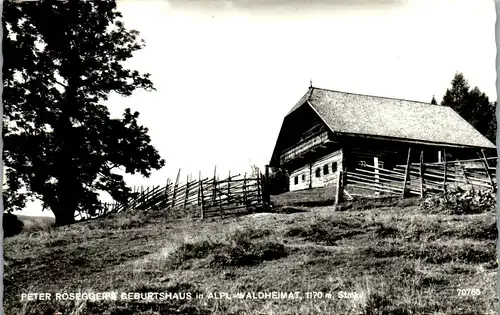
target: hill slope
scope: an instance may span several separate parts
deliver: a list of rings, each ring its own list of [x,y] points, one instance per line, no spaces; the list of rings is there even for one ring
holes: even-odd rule
[[[415,206],[370,207],[366,205],[336,212],[333,206],[296,209],[290,208],[282,213],[250,215],[234,219],[199,222],[195,220],[170,217],[159,211],[154,212],[125,214],[47,231],[19,235],[5,240],[5,282],[4,308],[6,314],[52,314],[58,310],[65,314],[360,314],[431,314],[497,314],[495,246],[496,234],[495,213],[461,216],[434,214],[424,214]],[[55,292],[110,292],[125,293],[163,293],[152,300],[55,301]],[[46,292],[53,294],[50,301],[20,301],[21,293]],[[301,292],[282,296],[276,300],[276,295],[258,296],[271,291]],[[215,292],[229,293],[220,299],[208,295]],[[254,292],[256,296],[237,296],[233,294]],[[472,289],[464,296],[456,289]],[[203,294],[203,299],[196,299],[197,294]]]

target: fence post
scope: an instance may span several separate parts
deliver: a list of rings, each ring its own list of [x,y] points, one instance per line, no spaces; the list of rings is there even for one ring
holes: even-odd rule
[[[176,192],[177,188],[180,174],[181,169],[179,168],[175,183],[173,187],[173,191],[172,198],[171,208],[173,208],[175,204],[176,195],[177,191]]]
[[[262,202],[261,187],[261,182],[260,184],[261,179],[261,175],[260,170],[259,170],[256,177],[257,189],[257,203],[264,203]]]
[[[135,198],[134,199],[135,195],[135,185],[133,189],[132,188],[132,193],[127,202],[126,207],[124,207],[124,210],[128,210],[129,209],[133,206],[133,202]]]
[[[401,198],[404,198],[405,196],[406,188],[409,175],[410,163],[411,146],[410,148],[409,146],[408,152],[407,161],[405,169],[405,174],[404,178],[403,187]]]
[[[133,203],[133,198],[135,195],[135,184],[132,189],[131,195],[127,198],[127,201],[123,208],[125,208],[122,210],[126,210],[132,207]]]
[[[151,193],[149,197],[149,202],[151,206],[152,209],[154,209],[155,203],[156,205],[155,200],[156,194],[157,194],[160,187],[161,186],[153,186],[152,192]]]
[[[153,208],[154,203],[155,199],[154,201],[155,194],[156,194],[159,187],[160,186],[153,186],[150,193],[149,194],[148,199],[148,203],[151,209],[152,208]]]
[[[467,178],[466,170],[465,166],[457,159],[457,162],[460,168],[462,169],[463,175],[466,185],[470,185],[472,191],[474,191],[474,186],[470,181],[468,177]]]
[[[144,189],[142,185],[141,184],[139,197],[135,205],[137,209],[140,209],[143,201],[144,195]]]
[[[177,187],[177,183],[175,183],[173,187],[172,199],[171,204],[171,208],[173,208],[175,204],[176,193],[177,191],[176,192]]]
[[[262,203],[264,207],[266,203],[266,197],[265,182],[265,178],[264,174],[261,173],[260,176],[260,184],[262,196]]]
[[[135,200],[137,196],[136,195],[136,189],[135,184],[132,191],[132,194],[127,203],[126,209],[129,209],[133,207],[134,203]]]
[[[247,198],[246,183],[246,174],[245,172],[243,182],[243,187],[244,201],[247,211],[249,207],[248,206]]]
[[[493,180],[489,172],[489,165],[483,149],[481,149],[481,153],[482,157],[480,156],[481,159],[485,168],[486,173],[490,182],[492,189],[493,192],[496,192],[496,188]],[[478,154],[479,156],[479,153]]]
[[[270,204],[270,189],[269,184],[270,186],[269,175],[269,165],[266,165],[265,168],[265,179],[264,184],[266,193],[265,194],[265,202],[268,204]]]
[[[185,191],[185,197],[183,207],[185,210],[187,203],[189,188],[189,176],[187,176],[186,186]]]
[[[149,196],[149,200],[148,200],[151,205],[152,202],[152,206],[154,205],[155,201],[155,195],[157,194],[159,187],[160,186],[153,186],[153,187]]]
[[[424,172],[423,155],[423,151],[421,151],[420,158],[420,194],[421,196],[419,197],[423,198],[424,196]]]
[[[146,208],[148,207],[146,207],[149,200],[150,193],[151,189],[151,187],[147,187],[145,190],[145,199],[143,203],[143,207],[145,211]]]
[[[338,175],[336,183],[336,192],[335,201],[335,205],[339,204],[342,200],[343,193],[342,180],[343,171],[339,170],[338,173]]]
[[[145,194],[145,192],[144,188],[141,184],[141,187],[140,192],[141,190],[140,198],[136,206],[139,210],[144,202]]]
[[[228,183],[227,192],[227,202],[229,206],[230,203],[230,194],[231,178],[231,174],[229,170],[228,177],[228,181],[227,185]]]
[[[379,162],[378,157],[374,157],[374,181],[377,185],[379,183],[380,177],[379,166]]]
[[[215,206],[216,200],[216,167],[215,165],[214,172],[212,192],[212,206]]]
[[[200,187],[199,188],[201,200],[201,220],[203,220],[205,215],[204,208],[204,201],[203,188],[203,184],[201,178],[201,173],[200,171],[200,176],[199,183]]]
[[[222,192],[222,188],[221,190],[220,183],[221,183],[218,176],[217,175],[217,179],[216,188],[218,184],[218,190],[217,188],[219,201],[220,214],[221,218],[223,215],[222,202],[221,198]]]
[[[444,165],[443,182],[443,189],[446,194],[447,188],[446,190],[447,174],[447,163],[446,150],[447,149],[443,148],[443,159]]]
[[[140,203],[140,201],[142,197],[142,190],[141,192],[142,187],[141,185],[141,189],[138,185],[137,188],[137,192],[136,190],[137,195],[135,199],[134,200],[134,208],[137,208]]]
[[[149,197],[148,201],[151,209],[154,209],[155,201],[155,195],[157,192],[159,188],[159,186],[153,186],[153,187],[149,196]]]
[[[197,205],[200,205],[201,203],[200,199],[201,195],[200,191],[202,190],[200,189],[201,183],[201,171],[199,171],[199,184],[200,186],[198,188],[197,203]]]
[[[170,181],[169,177],[167,180],[167,182],[165,188],[165,196],[164,203],[166,208],[168,208],[168,196]]]
[[[152,204],[151,206],[155,209],[157,210],[156,206],[158,205],[158,199],[157,197],[159,196],[158,192],[161,191],[160,185],[153,187],[153,193],[151,195],[151,200]]]

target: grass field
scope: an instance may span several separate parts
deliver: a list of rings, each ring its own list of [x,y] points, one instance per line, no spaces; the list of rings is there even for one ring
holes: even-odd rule
[[[425,214],[412,201],[356,203],[338,208],[331,206],[277,208],[277,213],[262,213],[221,221],[213,220],[204,222],[165,214],[160,211],[116,215],[111,217],[61,228],[22,234],[5,240],[4,314],[53,314],[58,311],[65,315],[96,314],[119,315],[140,314],[498,314],[496,287],[497,268],[495,245],[497,234],[495,213],[468,215]],[[55,295],[59,293],[85,293],[114,292],[118,294],[136,292],[146,298],[148,292],[168,293],[169,299],[158,298],[150,300],[55,301]],[[238,292],[301,292],[279,299],[232,296]],[[21,301],[21,293],[52,292],[51,301]],[[229,294],[230,300],[223,295],[208,296],[216,292]],[[203,293],[203,299],[194,298]]]
[[[41,230],[45,230],[53,226],[55,222],[55,218],[47,216],[33,216],[21,215],[17,215],[18,219],[24,223],[23,231],[28,232],[38,231]]]

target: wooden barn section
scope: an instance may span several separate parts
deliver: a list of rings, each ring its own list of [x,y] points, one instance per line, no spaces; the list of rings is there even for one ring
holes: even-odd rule
[[[495,155],[495,145],[489,141],[450,107],[406,100],[341,92],[311,87],[285,117],[270,162],[270,166],[286,169],[290,175],[290,191],[326,186],[336,182],[340,171],[344,172],[356,169],[364,169],[373,171],[373,166],[386,169],[392,169],[399,165],[420,162],[422,156],[423,162],[427,163],[478,158],[482,150],[488,155]]]

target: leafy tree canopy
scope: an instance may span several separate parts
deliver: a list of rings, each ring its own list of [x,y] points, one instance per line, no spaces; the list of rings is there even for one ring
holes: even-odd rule
[[[4,193],[4,204],[7,211],[22,209],[28,199],[39,198],[45,208],[54,212],[57,226],[73,223],[76,211],[92,213],[100,207],[99,192],[106,191],[118,202],[126,201],[131,192],[120,175],[116,171],[120,169],[132,174],[139,173],[147,177],[153,169],[160,169],[165,163],[151,144],[148,129],[138,124],[138,113],[127,109],[119,119],[113,119],[104,103],[112,92],[128,97],[137,89],[154,90],[149,75],[125,68],[123,62],[144,46],[137,31],[126,29],[116,8],[116,1],[42,1],[18,3],[7,1],[3,3],[3,47],[4,59],[3,76],[4,90],[3,94],[4,108],[3,134],[4,140],[4,161],[6,168],[6,187]]]

